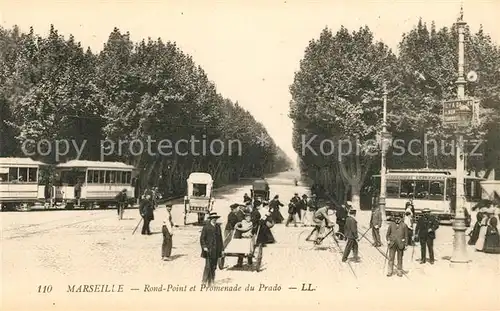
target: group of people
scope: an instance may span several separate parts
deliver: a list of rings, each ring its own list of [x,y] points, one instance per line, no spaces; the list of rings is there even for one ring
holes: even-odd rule
[[[207,221],[202,230],[200,238],[200,243],[202,250],[201,258],[205,258],[205,266],[202,279],[203,284],[211,285],[215,278],[215,273],[218,261],[223,256],[223,251],[232,239],[250,239],[255,237],[255,245],[264,245],[271,244],[276,242],[271,230],[275,223],[271,214],[271,210],[266,202],[258,200],[247,200],[245,195],[244,204],[232,204],[230,207],[231,210],[227,217],[227,222],[223,233],[217,221],[220,217],[215,213],[210,213]],[[236,267],[243,267],[244,254],[238,256]],[[247,256],[248,265],[253,265],[253,257]]]
[[[421,258],[420,263],[424,265],[427,261],[427,249],[429,253],[429,263],[434,265],[434,241],[436,237],[436,231],[439,227],[439,220],[431,213],[430,209],[426,208],[422,210],[422,215],[415,222],[415,209],[411,199],[406,205],[404,215],[398,214],[392,216],[386,234],[387,246],[388,271],[387,276],[391,277],[394,273],[394,263],[397,256],[396,269],[396,273],[399,277],[403,275],[403,255],[408,246],[413,246],[415,242],[420,242]],[[370,225],[374,242],[372,246],[377,247],[382,246],[380,235],[380,228],[382,224],[382,216],[378,204],[375,204],[371,216]]]
[[[476,222],[472,230],[468,234],[469,238],[468,245],[474,245],[475,249],[482,252],[496,254],[500,254],[500,237],[498,229],[498,220],[495,214],[495,209],[491,207],[482,209],[477,213],[476,217]]]

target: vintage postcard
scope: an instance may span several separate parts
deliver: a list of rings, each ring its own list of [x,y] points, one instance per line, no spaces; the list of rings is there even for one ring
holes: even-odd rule
[[[236,310],[499,310],[500,244],[499,228],[500,196],[500,1],[307,0],[267,1],[166,0],[152,1],[0,0],[0,136],[1,310]]]

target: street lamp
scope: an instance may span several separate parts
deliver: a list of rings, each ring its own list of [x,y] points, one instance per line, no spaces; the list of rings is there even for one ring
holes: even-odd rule
[[[453,251],[450,261],[453,263],[466,263],[470,261],[467,256],[465,230],[466,232],[464,208],[465,209],[464,183],[465,171],[465,163],[464,144],[462,132],[470,125],[472,118],[472,110],[468,106],[472,101],[465,98],[465,84],[467,83],[464,77],[464,28],[466,24],[463,20],[463,8],[461,8],[461,13],[460,18],[457,23],[459,37],[458,78],[456,82],[457,88],[458,109],[455,110],[456,124],[459,133],[456,145],[456,204],[455,217],[453,223],[454,236]]]
[[[386,221],[386,213],[385,209],[386,205],[386,174],[387,168],[386,159],[387,147],[388,143],[392,138],[391,134],[387,130],[387,95],[388,95],[386,83],[384,81],[383,92],[383,117],[382,130],[380,139],[381,151],[381,168],[380,177],[381,175],[380,183],[379,206],[381,213],[383,221]]]

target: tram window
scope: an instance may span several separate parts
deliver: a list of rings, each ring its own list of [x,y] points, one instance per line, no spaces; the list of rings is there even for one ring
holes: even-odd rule
[[[399,181],[389,180],[386,183],[386,196],[389,198],[399,198],[399,191],[400,185]]]
[[[429,199],[434,200],[442,200],[444,197],[444,181],[434,181],[430,183],[430,190]]]
[[[401,185],[400,196],[402,198],[406,198],[413,197],[414,195],[414,182],[405,180],[406,181],[401,181]]]
[[[9,168],[9,181],[16,182],[18,181],[18,169],[17,167],[15,168]]]
[[[9,173],[8,169],[4,168],[6,169],[0,168],[0,183],[3,182],[7,182],[8,180],[8,171]]]
[[[108,171],[108,175],[109,175],[107,179],[108,183],[115,183],[116,178],[115,180],[116,173],[115,175],[115,173],[117,172],[113,171]]]
[[[104,184],[105,182],[105,175],[106,171],[99,171],[99,183]]]
[[[125,184],[130,184],[131,182],[131,172],[125,172]]]
[[[99,183],[99,171],[94,170],[93,172],[92,170],[93,174],[93,179],[92,177],[93,183]]]
[[[427,199],[429,198],[429,194],[430,182],[428,181],[416,181],[415,184],[415,198],[418,199]]]
[[[28,182],[37,182],[37,178],[38,168],[29,168],[28,173]]]
[[[93,172],[92,170],[88,170],[87,175],[87,183],[94,183],[93,178]]]
[[[116,179],[115,183],[122,184],[123,184],[123,179],[122,181],[123,176],[122,171],[117,171],[116,174]]]

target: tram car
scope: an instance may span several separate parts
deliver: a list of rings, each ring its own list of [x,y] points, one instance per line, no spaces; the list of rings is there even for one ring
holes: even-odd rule
[[[195,172],[190,174],[187,180],[187,194],[184,198],[184,205],[185,209],[184,214],[184,224],[187,225],[187,218],[189,213],[196,213],[198,216],[198,224],[203,223],[207,215],[212,211],[215,200],[212,194],[213,188],[213,180],[211,174],[200,172]]]
[[[388,170],[386,177],[386,212],[387,216],[404,213],[405,205],[410,199],[412,200],[416,211],[417,217],[424,208],[428,208],[441,220],[453,220],[455,212],[451,203],[451,198],[455,193],[456,179],[454,170],[424,169],[401,169],[399,170]],[[465,200],[466,198],[465,207],[470,213],[474,205],[481,200],[482,194],[481,183],[484,179],[471,176],[465,176],[464,180]],[[379,179],[374,182],[379,184],[380,175],[376,175],[372,177]]]
[[[0,158],[0,205],[2,211],[29,211],[35,204],[44,200],[44,190],[45,186],[39,184],[39,176],[40,168],[47,164],[27,158]]]
[[[56,203],[63,204],[67,210],[79,207],[87,209],[100,208],[106,208],[116,205],[116,195],[125,189],[130,200],[129,204],[133,204],[135,190],[132,184],[132,179],[134,171],[134,167],[120,162],[108,162],[77,160],[73,160],[56,165],[55,198]]]

